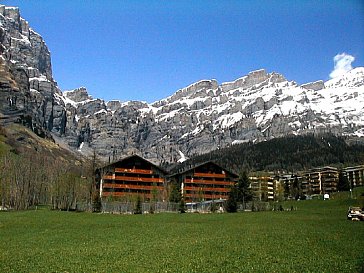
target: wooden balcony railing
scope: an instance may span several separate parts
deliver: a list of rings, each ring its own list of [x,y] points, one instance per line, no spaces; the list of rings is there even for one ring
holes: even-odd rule
[[[151,183],[164,183],[164,179],[162,178],[141,177],[120,176],[116,175],[115,176],[115,177],[111,175],[104,175],[103,178],[105,180],[125,181],[133,181]]]
[[[136,185],[120,184],[104,183],[103,186],[104,190],[106,188],[110,188],[127,189],[144,190],[150,190],[148,191],[156,190],[160,190],[160,191],[164,189],[164,187],[158,186],[152,186]]]
[[[220,181],[210,180],[192,179],[185,179],[184,183],[188,184],[191,183],[196,183],[210,185],[226,185],[230,186],[234,184],[234,182],[228,181]]]
[[[140,193],[134,192],[103,192],[102,195],[104,197],[112,196],[116,197],[129,196],[134,196],[139,195],[148,198],[153,198],[153,195],[151,194]]]
[[[194,175],[196,177],[205,177],[220,178],[226,178],[226,174],[222,174],[210,173],[199,173],[195,172]]]
[[[152,174],[153,172],[152,170],[138,169],[134,168],[130,169],[126,168],[115,168],[115,172],[118,173],[129,173],[146,174]]]
[[[222,198],[225,199],[229,196],[226,194],[203,194],[200,196],[201,195],[195,194],[185,193],[184,196],[185,200],[188,202],[194,199],[199,199],[201,197],[204,199],[218,199]]]
[[[184,187],[185,192],[186,191],[190,191],[201,192],[199,191],[206,192],[206,191],[213,192],[222,192],[226,193],[230,192],[230,189],[228,188],[221,188],[205,187]]]

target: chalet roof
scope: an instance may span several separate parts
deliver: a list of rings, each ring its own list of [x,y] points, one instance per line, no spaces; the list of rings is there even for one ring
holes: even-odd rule
[[[105,168],[109,168],[122,162],[127,160],[134,159],[132,158],[138,159],[147,163],[148,164],[152,165],[154,167],[164,174],[168,174],[168,172],[159,166],[158,166],[146,159],[138,155],[130,155],[132,156],[127,156],[123,158],[108,164],[101,167],[97,169],[98,171],[103,169]]]
[[[236,178],[240,177],[235,173],[223,167],[212,161],[208,161],[203,163],[195,165],[187,169],[185,168],[180,169],[176,172],[170,175],[170,177],[176,176],[182,174],[192,171],[192,170],[205,165],[210,164],[211,164],[221,169],[232,176]]]

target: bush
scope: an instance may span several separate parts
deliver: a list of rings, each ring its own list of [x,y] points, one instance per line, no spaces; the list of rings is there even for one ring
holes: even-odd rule
[[[134,211],[134,214],[142,214],[142,204],[140,196],[138,194],[137,198]]]
[[[101,212],[102,210],[102,206],[101,199],[98,193],[95,193],[93,198],[93,202],[92,206],[93,212]]]
[[[181,213],[185,213],[185,203],[183,198],[180,199],[179,207],[178,211]]]
[[[226,203],[226,211],[229,213],[233,213],[237,212],[238,204],[237,205],[236,194],[234,192],[233,188],[229,195],[229,197]]]

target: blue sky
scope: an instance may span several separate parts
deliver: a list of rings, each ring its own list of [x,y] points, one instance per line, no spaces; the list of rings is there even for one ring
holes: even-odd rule
[[[21,14],[45,40],[51,52],[54,77],[63,91],[85,86],[93,97],[105,99],[140,100],[151,102],[161,99],[190,84],[202,79],[217,79],[219,83],[235,80],[251,71],[263,68],[270,72],[274,71],[283,74],[288,80],[294,80],[300,84],[321,79],[327,81],[334,68],[334,57],[338,54],[345,53],[350,55],[356,60],[350,59],[353,67],[364,66],[364,6],[363,1],[348,0],[344,1],[251,1],[235,0],[205,1],[178,1],[64,0],[33,0],[15,1],[0,1],[6,5],[19,7]]]

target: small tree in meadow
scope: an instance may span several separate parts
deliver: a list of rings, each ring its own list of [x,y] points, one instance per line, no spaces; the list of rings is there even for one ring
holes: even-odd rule
[[[250,181],[248,176],[246,172],[244,170],[244,172],[240,174],[237,185],[237,201],[242,203],[243,205],[244,210],[245,208],[245,206],[246,202],[251,201],[253,197],[253,195],[252,191],[250,187]]]
[[[239,177],[238,181],[231,189],[228,200],[227,199],[226,208],[227,212],[236,212],[238,207],[238,203],[242,203],[244,210],[246,206],[246,202],[251,201],[253,197],[253,195],[252,191],[250,187],[250,181],[248,176],[246,172],[244,170]]]
[[[176,183],[171,183],[171,188],[169,196],[169,200],[170,202],[179,203],[181,199],[182,198],[180,189]]]
[[[101,212],[102,208],[102,205],[100,196],[97,192],[93,194],[93,199],[92,206],[93,212]]]
[[[185,204],[184,199],[182,196],[179,203],[179,206],[178,211],[181,213],[185,213]]]
[[[142,214],[142,203],[140,195],[137,195],[137,197],[135,205],[134,214]]]
[[[230,213],[231,213],[237,212],[238,205],[237,200],[237,189],[236,185],[234,185],[229,193],[229,195],[228,199],[226,203],[226,211]]]

